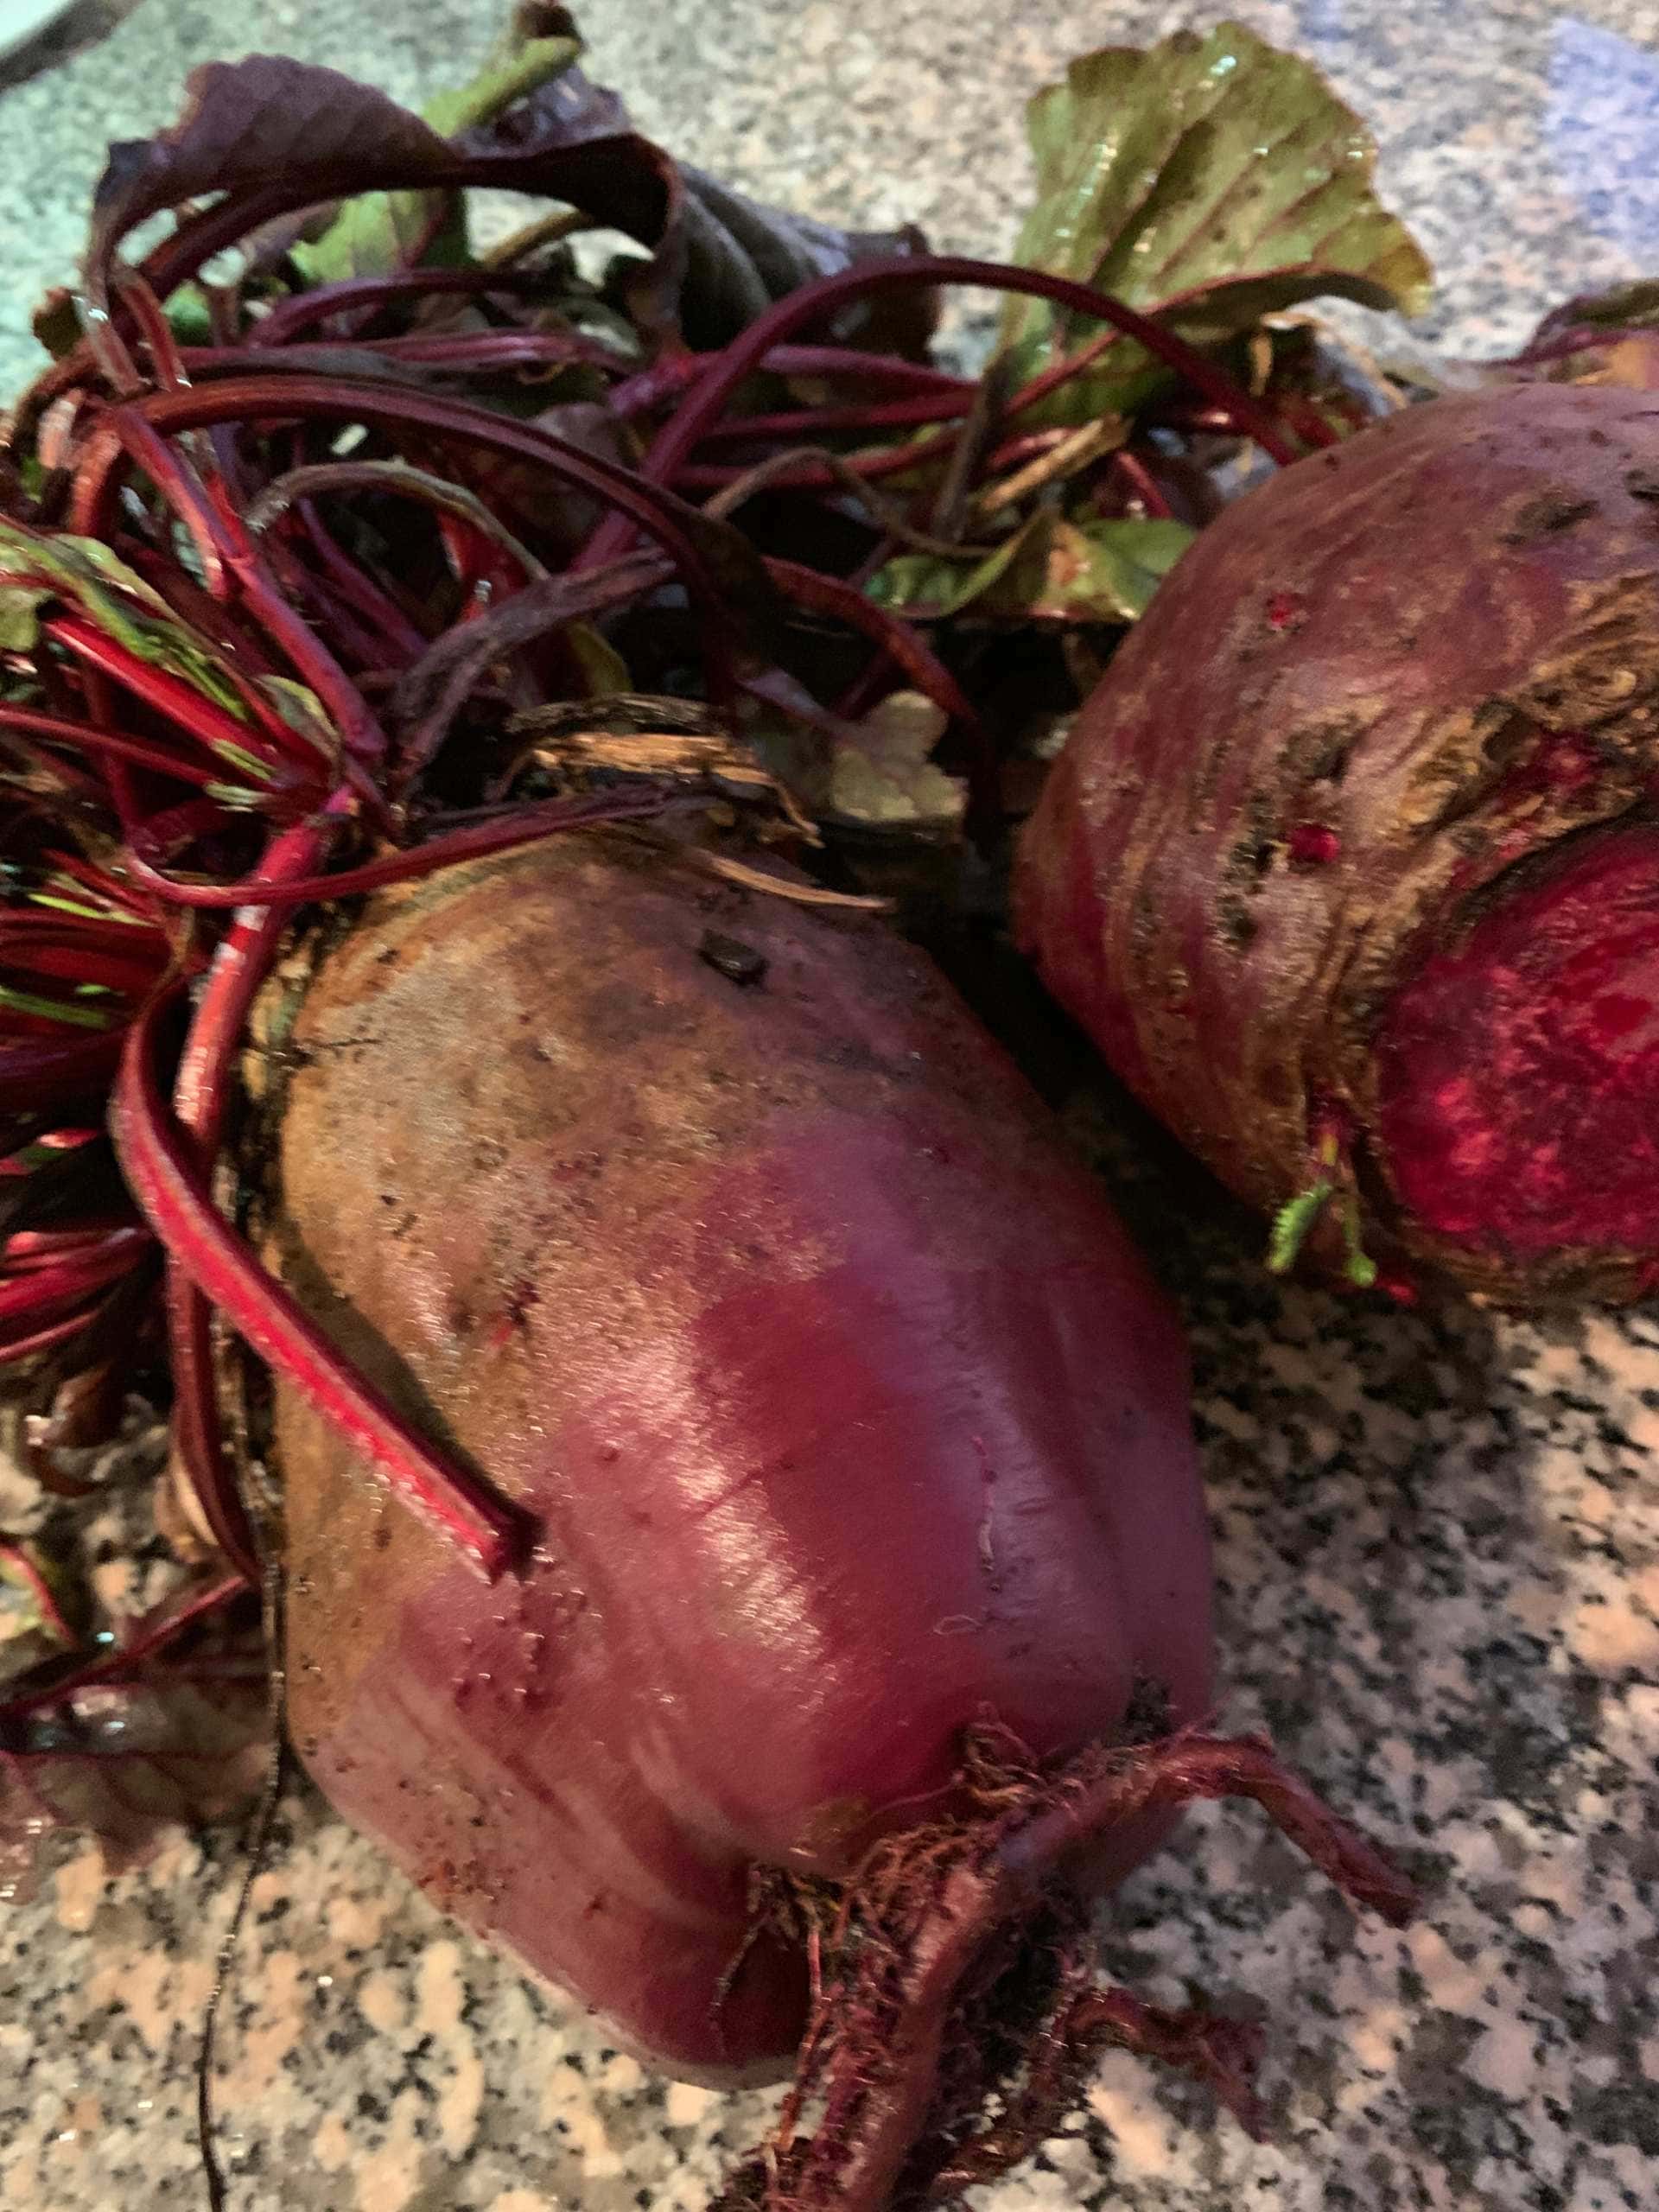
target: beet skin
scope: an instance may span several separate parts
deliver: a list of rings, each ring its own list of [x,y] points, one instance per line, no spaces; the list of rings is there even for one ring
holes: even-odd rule
[[[1127,1736],[1132,1708],[1192,1723],[1211,1698],[1210,1578],[1180,1333],[1088,1174],[1063,1152],[1024,1084],[924,960],[880,925],[706,887],[618,840],[585,836],[454,871],[376,901],[310,983],[291,1035],[273,1243],[287,1281],[371,1376],[536,1518],[541,1538],[526,1574],[493,1586],[365,1474],[339,1436],[279,1383],[276,1433],[286,1495],[292,1731],[310,1772],[440,1903],[597,2009],[625,2042],[677,2074],[735,2081],[786,2071],[805,2018],[801,1947],[755,1922],[756,1874],[843,1879],[882,1833],[951,1812],[968,1732],[991,1723],[1042,1762]],[[1092,1884],[1120,1877],[1166,1824],[1138,1815],[1095,1853]],[[700,957],[709,929],[750,947],[760,961]]]
[[[1441,1274],[1504,1302],[1645,1295],[1659,1262],[1659,832],[1651,805],[1659,744],[1659,417],[1643,391],[1533,385],[1441,399],[1396,416],[1287,471],[1229,508],[1182,558],[1084,710],[1024,838],[1015,895],[1020,938],[1051,986],[1142,1098],[1237,1192],[1269,1213],[1294,1202],[1316,1254],[1354,1279]]]

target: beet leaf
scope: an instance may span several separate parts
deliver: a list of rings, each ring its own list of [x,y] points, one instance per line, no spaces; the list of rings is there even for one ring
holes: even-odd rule
[[[1233,340],[1267,314],[1322,295],[1418,312],[1427,304],[1431,272],[1420,248],[1373,194],[1374,144],[1361,124],[1308,63],[1275,49],[1237,23],[1224,23],[1205,35],[1181,30],[1149,50],[1109,47],[1079,59],[1029,105],[1028,126],[1038,171],[1039,196],[1018,237],[1014,258],[1098,286],[1141,309],[1164,309],[1169,327],[1204,347]],[[1003,340],[1023,375],[1037,372],[1090,334],[1076,320],[1034,301],[1011,303],[1003,321]],[[1045,404],[1045,419],[1077,423],[1123,401],[1151,371],[1145,355],[1125,345],[1095,374],[1071,384]]]

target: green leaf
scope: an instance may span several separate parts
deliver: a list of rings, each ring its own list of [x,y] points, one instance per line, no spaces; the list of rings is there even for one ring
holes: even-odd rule
[[[990,591],[1019,556],[1023,545],[1046,518],[1035,516],[990,554],[957,562],[928,553],[904,554],[888,562],[868,581],[868,595],[883,606],[905,613],[946,617],[957,613]]]
[[[1380,1273],[1374,1261],[1364,1252],[1358,1196],[1352,1188],[1340,1188],[1334,1178],[1322,1177],[1288,1200],[1275,1215],[1270,1231],[1267,1258],[1269,1273],[1287,1274],[1295,1265],[1313,1229],[1335,1200],[1343,1250],[1342,1274],[1352,1287],[1364,1290],[1374,1287]]]
[[[1042,509],[993,555],[969,567],[925,555],[906,555],[888,563],[872,579],[869,589],[882,603],[912,615],[946,616],[970,606],[986,620],[1128,623],[1140,619],[1160,582],[1195,535],[1187,525],[1165,519],[1121,519],[1078,524]]]
[[[338,734],[316,696],[308,687],[295,680],[274,675],[264,675],[255,678],[256,687],[275,709],[287,726],[308,741],[327,756],[337,750]],[[251,767],[268,780],[270,772],[254,762]],[[238,760],[238,767],[249,765]]]
[[[73,1003],[0,984],[0,1009],[94,1030],[105,1030],[111,1027],[111,1018],[109,1013],[93,1005]]]
[[[171,298],[165,311],[175,338],[184,346],[208,346],[214,342],[214,332],[207,295],[194,283],[181,288]]]
[[[46,537],[0,516],[0,619],[19,637],[42,602],[52,599],[78,608],[105,634],[142,659],[168,671],[241,721],[248,717],[241,696],[214,652],[174,615],[166,601],[100,541],[63,532]]]
[[[39,635],[39,608],[42,601],[51,595],[46,588],[8,583],[0,586],[0,652],[28,652],[37,643]]]
[[[1277,1275],[1288,1273],[1294,1265],[1310,1233],[1336,1191],[1334,1181],[1322,1178],[1287,1201],[1274,1217],[1270,1232],[1267,1258],[1268,1269]]]
[[[580,38],[564,32],[525,37],[511,29],[467,86],[435,96],[422,111],[423,120],[445,138],[486,124],[576,64],[583,50]]]
[[[162,616],[171,617],[167,601],[101,541],[66,533],[43,537],[0,516],[0,582],[40,582],[39,598],[59,595],[76,600],[104,582]],[[60,595],[54,588],[60,584],[66,588]]]
[[[1432,272],[1418,245],[1373,193],[1374,142],[1311,65],[1274,48],[1237,23],[1224,23],[1205,35],[1182,30],[1147,50],[1108,48],[1073,61],[1064,81],[1037,94],[1027,112],[1039,193],[1014,249],[1015,260],[1096,285],[1142,310],[1161,308],[1170,326],[1193,343],[1211,347],[1249,330],[1263,315],[1324,294],[1418,313],[1428,300]],[[1076,422],[1141,397],[1154,367],[1140,347],[1115,346],[1099,372],[1071,380],[1031,418]],[[1028,378],[1083,342],[1099,327],[1035,301],[1015,301],[1005,310],[1002,335],[1018,375]]]
[[[442,193],[378,192],[348,201],[318,241],[294,245],[290,257],[308,286],[316,287],[355,277],[384,275],[401,266],[461,266],[468,257],[464,221],[458,201],[447,202]]]
[[[1126,518],[1081,524],[1051,517],[1039,569],[1034,567],[1035,541],[1003,576],[992,598],[1007,603],[998,610],[1022,618],[1128,623],[1141,618],[1161,581],[1196,534],[1189,526],[1172,520]]]
[[[1376,1264],[1351,1238],[1349,1242],[1344,1271],[1345,1279],[1358,1289],[1368,1289],[1374,1287],[1378,1279],[1378,1269]]]
[[[97,906],[75,899],[36,891],[28,893],[30,904],[50,911],[60,912],[101,922],[110,921],[142,929],[150,925],[139,918],[111,906]]]
[[[309,284],[319,285],[353,276],[381,274],[402,265],[462,266],[470,257],[463,199],[437,192],[374,192],[349,201],[318,240],[293,248],[293,257]],[[467,85],[435,96],[423,111],[423,120],[445,139],[484,125],[571,67],[581,56],[581,41],[565,33],[527,36],[512,28]]]

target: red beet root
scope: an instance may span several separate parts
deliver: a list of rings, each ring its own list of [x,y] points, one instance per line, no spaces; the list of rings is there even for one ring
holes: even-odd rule
[[[798,2039],[804,1990],[753,1966],[716,2007],[747,1929],[751,1862],[843,1877],[902,1804],[937,1811],[965,1728],[986,1708],[1040,1757],[1116,1731],[1143,1676],[1190,1722],[1210,1699],[1208,1565],[1179,1334],[1095,1189],[1041,1128],[1039,1111],[917,957],[878,927],[838,926],[771,899],[710,916],[689,885],[572,838],[489,868],[442,876],[354,933],[307,997],[281,1133],[286,1275],[376,1379],[435,1413],[459,1449],[543,1523],[542,1554],[521,1583],[492,1588],[363,1478],[334,1439],[283,1397],[278,1430],[289,1494],[295,1732],[330,1794],[362,1825],[390,1833],[416,1872],[611,2015],[634,2043],[690,2069],[775,2071]],[[759,988],[736,986],[697,954],[711,918],[767,962]],[[416,1788],[439,1731],[467,1755],[451,1788]],[[372,1600],[361,1571],[385,1542]]]
[[[1659,1170],[1653,1109],[1659,1097],[1659,826],[1646,823],[1573,843],[1548,870],[1521,883],[1508,899],[1482,913],[1459,941],[1432,957],[1395,996],[1378,1036],[1381,1135],[1404,1203],[1437,1233],[1450,1238],[1495,1235],[1520,1257],[1580,1244],[1659,1255]]]
[[[526,1572],[493,1586],[368,1476],[335,1429],[279,1381],[275,1428],[286,1495],[292,1732],[311,1772],[442,1904],[586,1999],[626,2041],[676,2072],[728,2081],[801,2072],[775,2155],[734,2180],[730,2202],[797,2208],[923,2202],[1007,2165],[1061,2119],[1091,2057],[1109,2041],[1163,2053],[1198,2070],[1248,2118],[1249,2039],[1234,2023],[1156,2012],[1094,1984],[1079,1897],[1120,1879],[1192,1796],[1254,1794],[1351,1893],[1397,1916],[1406,1891],[1257,1746],[1192,1737],[1211,1687],[1208,1560],[1179,1332],[1088,1175],[1064,1154],[1022,1082],[922,959],[880,927],[705,887],[617,838],[577,835],[386,896],[324,959],[297,1012],[277,1115],[281,1189],[270,1242],[291,1288],[401,1410],[497,1484],[540,1529]],[[821,2114],[816,2135],[794,2133],[807,2097]]]
[[[1135,1089],[1235,1190],[1279,1217],[1274,1258],[1287,1265],[1300,1242],[1362,1284],[1384,1259],[1395,1272],[1438,1271],[1503,1301],[1639,1297],[1652,1289],[1659,1235],[1652,1132],[1659,1117],[1659,838],[1650,800],[1659,756],[1659,659],[1651,612],[1659,584],[1659,423],[1643,393],[1536,385],[1442,400],[1393,418],[1285,473],[1229,509],[1184,557],[1084,710],[1024,841],[1017,896],[1020,933],[1046,980]]]

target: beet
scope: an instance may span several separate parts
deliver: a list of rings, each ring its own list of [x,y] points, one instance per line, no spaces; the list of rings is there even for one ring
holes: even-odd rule
[[[1659,420],[1642,392],[1536,385],[1440,399],[1391,418],[1283,473],[1224,512],[1185,555],[1084,708],[1024,837],[1015,893],[1019,932],[1046,980],[1141,1097],[1238,1193],[1279,1217],[1273,1257],[1287,1265],[1300,1240],[1354,1282],[1441,1275],[1503,1302],[1640,1298],[1654,1287],[1659,1245],[1651,1134],[1659,1109],[1659,831],[1650,798],[1659,754]]]
[[[1179,1722],[1201,1718],[1211,1693],[1208,1559],[1179,1330],[1089,1179],[1059,1151],[1017,1078],[916,955],[880,927],[836,925],[775,899],[721,900],[719,925],[767,963],[759,988],[737,988],[698,954],[710,917],[685,880],[575,837],[474,870],[452,871],[376,912],[321,968],[294,1033],[301,1060],[281,1116],[283,1272],[338,1341],[543,1523],[543,1554],[506,1598],[361,1474],[311,1414],[280,1395],[277,1431],[288,1502],[294,1730],[315,1774],[353,1820],[390,1836],[415,1875],[606,2010],[630,2040],[683,2069],[775,2071],[799,2037],[799,1979],[713,2003],[745,1932],[750,1861],[843,1876],[903,1802],[920,1808],[950,1779],[959,1733],[987,1705],[1039,1757],[1118,1729],[1142,1676],[1161,1687]],[[429,1749],[440,1735],[465,1745],[465,1765],[438,1776]]]
[[[786,2072],[813,2012],[802,2085],[827,2101],[821,2133],[734,2183],[733,2202],[876,2205],[923,2200],[950,2171],[994,2172],[1058,2122],[1095,2051],[1125,2041],[1191,2064],[1248,2114],[1246,2032],[1199,2013],[1162,2014],[1095,1984],[1078,1897],[1117,1881],[1160,1838],[1181,1799],[1244,1789],[1368,1902],[1402,1911],[1405,1892],[1255,1745],[1194,1736],[1211,1698],[1209,1570],[1179,1329],[1088,1174],[1063,1152],[1034,1096],[926,962],[884,928],[698,881],[604,832],[569,836],[383,896],[320,963],[274,1064],[280,1186],[268,1244],[312,1314],[407,1417],[490,1478],[540,1529],[523,1573],[494,1583],[368,1475],[337,1429],[279,1378],[274,1430],[285,1497],[291,1730],[311,1774],[439,1903],[600,2011],[620,2039],[679,2075],[733,2082]],[[968,2133],[990,2087],[1016,2075],[1042,2052],[1001,2121]]]

